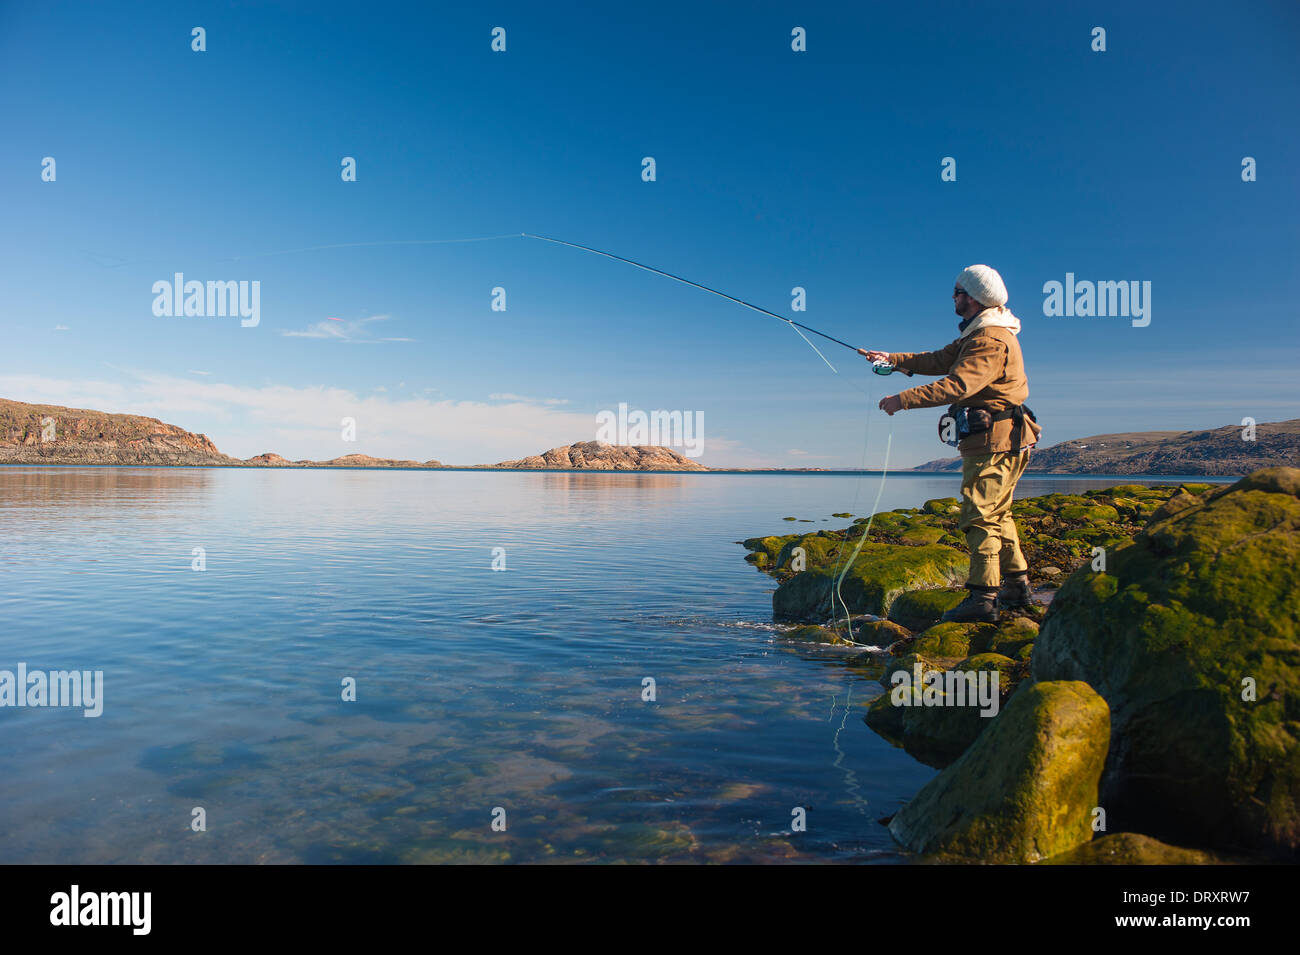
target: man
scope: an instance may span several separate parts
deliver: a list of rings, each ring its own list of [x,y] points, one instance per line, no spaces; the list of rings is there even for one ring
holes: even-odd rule
[[[953,293],[955,312],[961,317],[959,338],[939,351],[920,353],[891,353],[859,349],[869,361],[889,363],[902,373],[945,376],[940,380],[883,398],[878,406],[891,416],[900,410],[952,405],[941,421],[941,436],[958,438],[963,463],[962,498],[958,527],[965,535],[970,552],[969,595],[942,618],[949,622],[997,622],[999,604],[1006,609],[1030,606],[1032,593],[1011,510],[1013,495],[1041,429],[1023,406],[1029,392],[1017,335],[1021,322],[1004,306],[1009,297],[1000,274],[986,265],[974,265],[960,272]],[[966,429],[960,427],[962,417],[970,420]]]

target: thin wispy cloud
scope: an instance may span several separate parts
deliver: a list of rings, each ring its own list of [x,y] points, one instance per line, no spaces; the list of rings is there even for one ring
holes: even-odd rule
[[[555,398],[537,398],[505,392],[503,393],[493,393],[488,396],[490,400],[501,401],[521,402],[525,403],[547,405],[561,405],[569,403],[569,399]]]
[[[383,343],[412,342],[416,340],[405,337],[390,337],[376,336],[368,326],[373,323],[390,320],[392,315],[384,314],[349,320],[329,317],[308,327],[304,330],[287,330],[280,333],[286,337],[323,339],[354,343]]]

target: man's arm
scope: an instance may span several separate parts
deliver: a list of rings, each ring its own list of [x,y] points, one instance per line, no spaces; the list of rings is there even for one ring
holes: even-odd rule
[[[910,376],[915,373],[926,375],[948,375],[960,349],[961,339],[936,351],[921,353],[890,353],[888,361],[898,370]]]
[[[1001,375],[1005,367],[1007,350],[1005,345],[994,337],[978,336],[970,340],[965,352],[958,361],[952,364],[947,376],[938,381],[906,390],[898,394],[900,407],[905,410],[949,405],[980,391]]]

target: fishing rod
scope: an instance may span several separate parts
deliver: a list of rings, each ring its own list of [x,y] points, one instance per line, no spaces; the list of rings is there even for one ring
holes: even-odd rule
[[[716,295],[752,310],[779,320],[797,329],[802,329],[857,353],[861,349],[835,337],[726,293],[676,275],[618,255],[564,240],[525,232],[521,236],[540,240],[571,247],[619,261],[651,273],[660,275]],[[835,370],[816,347],[808,342],[830,367]]]

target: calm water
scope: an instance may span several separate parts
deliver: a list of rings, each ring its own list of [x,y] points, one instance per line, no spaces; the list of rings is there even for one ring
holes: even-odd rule
[[[866,729],[860,716],[881,687],[830,648],[794,649],[782,644],[769,616],[773,581],[744,563],[743,537],[846,524],[831,512],[865,513],[877,490],[877,477],[145,469],[0,468],[0,669],[104,670],[104,715],[88,720],[79,709],[0,708],[0,863],[155,863],[902,860],[878,819],[892,813],[934,774]],[[957,493],[958,476],[891,475],[880,506],[899,507]],[[1134,481],[1033,479],[1022,481],[1021,496]],[[806,810],[807,832],[790,832],[793,808]],[[195,806],[206,811],[207,832],[190,831]],[[340,699],[345,677],[357,680],[357,702]],[[641,700],[645,676],[657,681],[655,702]],[[206,551],[206,572],[191,569],[195,546]],[[505,548],[506,571],[491,570],[495,547]],[[505,809],[506,832],[490,827],[496,807]]]

